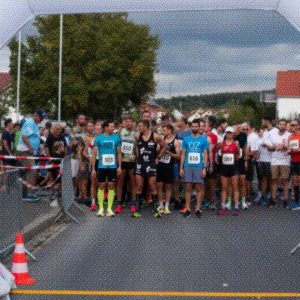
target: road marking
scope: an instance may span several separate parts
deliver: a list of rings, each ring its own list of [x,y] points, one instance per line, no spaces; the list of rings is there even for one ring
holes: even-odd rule
[[[190,297],[199,298],[203,297],[216,298],[224,297],[233,298],[285,298],[300,298],[300,293],[286,293],[256,292],[188,292],[154,291],[100,291],[102,290],[97,291],[71,290],[13,290],[11,294],[18,295],[39,295],[43,296],[49,295],[72,296],[110,296],[129,297],[133,296],[148,297]]]

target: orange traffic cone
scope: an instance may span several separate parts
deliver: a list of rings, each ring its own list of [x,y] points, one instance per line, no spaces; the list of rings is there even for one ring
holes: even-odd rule
[[[15,248],[13,256],[12,265],[12,271],[11,271],[15,278],[15,283],[18,285],[29,285],[34,283],[35,279],[31,278],[28,270],[27,261],[24,244],[23,240],[23,236],[21,232],[19,232],[16,237],[16,241]]]

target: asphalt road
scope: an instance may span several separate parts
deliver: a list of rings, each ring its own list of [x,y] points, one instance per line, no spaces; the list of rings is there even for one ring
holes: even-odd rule
[[[202,218],[198,219],[193,215],[186,220],[178,213],[154,220],[148,207],[140,219],[131,219],[128,211],[115,218],[97,218],[93,213],[87,212],[80,225],[73,224],[64,232],[37,253],[38,262],[29,261],[30,274],[37,279],[37,284],[24,288],[31,290],[66,290],[93,291],[152,291],[161,292],[168,291],[191,292],[300,292],[300,251],[293,256],[289,255],[290,250],[300,242],[300,211],[294,212],[278,208],[269,209],[258,207],[242,213],[239,217],[221,217],[212,212],[205,212]],[[36,295],[13,295],[12,299],[24,300],[75,299],[168,299],[166,294],[151,296],[140,294],[140,296],[103,296],[99,294],[90,296]],[[226,299],[221,294],[213,298],[198,294],[198,299]],[[170,299],[190,299],[189,294],[181,294]],[[234,299],[251,299],[242,297]]]

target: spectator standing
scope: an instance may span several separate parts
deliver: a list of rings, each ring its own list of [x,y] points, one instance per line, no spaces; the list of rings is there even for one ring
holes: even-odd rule
[[[32,117],[28,118],[23,126],[20,134],[19,143],[17,147],[18,155],[25,156],[31,156],[37,154],[40,146],[40,132],[37,124],[42,122],[46,115],[44,111],[39,108]],[[24,171],[24,180],[30,184],[34,185],[36,184],[37,172],[34,170]],[[23,200],[28,201],[36,201],[40,200],[36,195],[30,194],[26,187],[24,187],[23,192]],[[25,160],[20,163],[25,167],[30,166],[34,166],[34,160]]]
[[[5,128],[3,129],[1,141],[2,147],[2,151],[3,155],[13,155],[14,153],[14,125],[12,121],[12,119],[7,119],[5,122]]]

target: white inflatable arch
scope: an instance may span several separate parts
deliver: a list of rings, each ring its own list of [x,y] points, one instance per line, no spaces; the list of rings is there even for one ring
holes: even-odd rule
[[[276,11],[288,20],[296,29],[300,31],[300,0],[0,0],[0,49],[4,46],[14,34],[20,30],[25,24],[36,16],[42,15],[57,14],[85,13],[100,12],[138,12],[161,11],[186,11],[209,10],[233,10],[237,9],[266,10]]]

